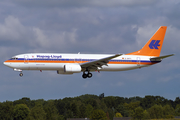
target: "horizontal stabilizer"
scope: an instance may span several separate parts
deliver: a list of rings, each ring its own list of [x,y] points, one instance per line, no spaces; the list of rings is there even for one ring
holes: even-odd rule
[[[150,61],[161,61],[163,59],[174,55],[175,54],[171,54],[169,55],[162,56],[151,58],[150,57]]]

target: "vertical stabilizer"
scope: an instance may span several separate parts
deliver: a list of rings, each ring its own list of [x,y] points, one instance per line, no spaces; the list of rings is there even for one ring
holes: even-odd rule
[[[152,56],[157,56],[157,58],[160,54],[164,39],[167,27],[168,26],[161,26],[151,38],[145,45],[143,48],[138,51],[127,54],[125,55],[137,55]]]

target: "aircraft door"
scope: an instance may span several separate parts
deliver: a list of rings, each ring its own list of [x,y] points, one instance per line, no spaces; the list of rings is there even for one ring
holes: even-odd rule
[[[137,66],[140,66],[141,62],[140,64],[141,60],[140,62],[140,57],[137,57]]]
[[[24,63],[27,64],[29,63],[29,56],[28,55],[24,55]]]

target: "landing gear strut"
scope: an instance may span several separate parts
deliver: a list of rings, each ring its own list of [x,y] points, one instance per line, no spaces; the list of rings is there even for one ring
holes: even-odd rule
[[[20,73],[19,76],[22,77],[23,75],[23,73]]]
[[[87,71],[83,72],[83,75],[82,76],[84,79],[88,77],[89,78],[93,77],[92,76],[92,72],[91,74],[88,70],[88,73],[84,73]]]

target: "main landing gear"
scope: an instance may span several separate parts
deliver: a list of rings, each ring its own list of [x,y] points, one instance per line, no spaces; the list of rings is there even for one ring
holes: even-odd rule
[[[88,70],[87,74],[86,71],[82,73],[84,74],[82,76],[84,79],[88,77],[89,78],[93,77],[92,76],[92,72],[91,74]]]

